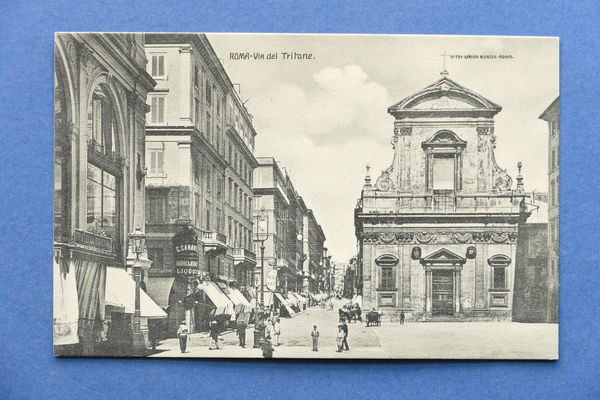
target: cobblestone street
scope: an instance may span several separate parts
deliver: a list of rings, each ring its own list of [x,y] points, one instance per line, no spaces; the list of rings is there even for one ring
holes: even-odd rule
[[[281,318],[281,331],[280,346],[275,348],[274,358],[394,358],[417,359],[428,358],[449,359],[454,358],[549,359],[558,357],[552,349],[557,349],[558,337],[558,325],[550,324],[527,324],[504,322],[431,322],[407,323],[401,326],[397,323],[384,323],[378,327],[366,327],[364,323],[354,323],[349,325],[349,341],[350,351],[336,352],[335,338],[338,319],[337,304],[332,311],[314,307],[289,319]],[[247,330],[247,348],[239,348],[236,334],[228,331],[222,335],[221,350],[209,350],[210,341],[206,333],[192,335],[186,354],[180,352],[176,339],[169,339],[162,342],[151,357],[212,357],[247,358],[262,357],[261,350],[252,348],[253,328]],[[310,330],[316,324],[320,332],[319,352],[312,352],[311,347]]]

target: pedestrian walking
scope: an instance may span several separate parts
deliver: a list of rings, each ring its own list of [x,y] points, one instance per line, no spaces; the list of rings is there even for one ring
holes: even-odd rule
[[[344,334],[343,341],[343,350],[349,350],[348,341],[347,341],[349,330],[345,320],[343,321],[342,322],[342,329]]]
[[[280,321],[279,317],[276,317],[273,323],[273,334],[274,344],[275,346],[279,346],[279,340],[281,332]]]
[[[214,320],[210,323],[209,332],[211,339],[211,345],[208,350],[219,349],[219,344],[218,344],[220,332],[219,326],[217,322],[217,321]]]
[[[318,351],[318,345],[320,333],[319,332],[316,325],[313,326],[313,331],[311,331],[312,345],[312,351]]]
[[[185,353],[186,351],[187,346],[189,338],[189,330],[186,324],[185,320],[183,320],[179,326],[178,328],[177,335],[179,342],[181,353]]]
[[[237,333],[239,340],[239,346],[243,348],[245,347],[246,334],[246,330],[247,326],[243,320],[240,320],[237,325]]]
[[[401,311],[400,314],[400,324],[403,325],[404,325],[405,317],[404,311]]]
[[[344,332],[342,328],[342,324],[339,324],[338,327],[338,332],[336,336],[337,352],[342,352],[343,346],[343,342],[345,337]]]

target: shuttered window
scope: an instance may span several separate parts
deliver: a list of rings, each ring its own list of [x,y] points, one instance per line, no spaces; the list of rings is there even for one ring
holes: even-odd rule
[[[151,76],[154,77],[164,77],[165,73],[165,59],[164,55],[152,55],[151,60]]]

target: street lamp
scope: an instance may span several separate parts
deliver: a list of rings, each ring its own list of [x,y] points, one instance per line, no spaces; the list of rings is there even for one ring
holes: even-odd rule
[[[133,350],[136,355],[142,354],[145,350],[144,338],[141,329],[140,291],[141,271],[144,264],[143,260],[141,258],[145,251],[145,236],[140,228],[136,228],[135,232],[129,234],[131,250],[135,255],[135,260],[132,266],[132,270],[135,283],[135,300],[133,320]]]
[[[265,249],[264,242],[269,238],[269,216],[263,207],[255,217],[256,223],[254,224],[255,228],[255,239],[261,243],[260,250],[261,261],[260,268],[260,303],[256,315],[254,331],[254,348],[260,347],[260,342],[264,337],[264,331],[265,329],[264,320],[264,254]]]

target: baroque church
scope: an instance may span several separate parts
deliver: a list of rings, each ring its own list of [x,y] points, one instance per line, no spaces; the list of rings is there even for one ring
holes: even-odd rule
[[[364,309],[376,308],[389,316],[404,312],[407,319],[418,320],[440,319],[510,320],[512,311],[515,271],[515,259],[518,225],[526,221],[528,215],[522,177],[518,175],[514,189],[512,178],[497,164],[494,154],[496,143],[494,119],[502,107],[451,80],[445,70],[438,81],[388,108],[388,112],[395,117],[394,132],[391,142],[394,151],[392,164],[372,183],[368,168],[364,186],[355,211],[355,233],[358,241],[359,255],[358,285],[362,292]]]

